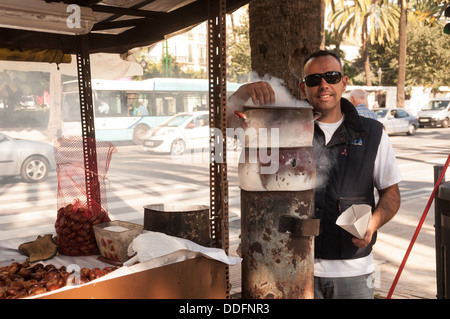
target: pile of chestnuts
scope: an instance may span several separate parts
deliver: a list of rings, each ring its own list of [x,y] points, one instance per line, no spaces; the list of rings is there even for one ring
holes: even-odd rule
[[[81,268],[79,273],[74,271],[68,272],[65,266],[57,267],[51,264],[45,265],[38,263],[32,265],[25,261],[24,263],[14,262],[7,266],[0,267],[0,299],[14,299],[32,296],[55,290],[68,285],[82,284],[101,277],[117,269],[117,267],[91,268]]]
[[[60,208],[57,213],[57,219],[55,223],[56,237],[56,242],[59,252],[65,255],[74,256],[83,256],[100,254],[96,241],[94,232],[92,226],[102,223],[110,221],[110,220],[106,212],[102,210],[97,214],[93,213],[90,209],[83,207],[76,207],[76,205],[69,204],[69,205]]]

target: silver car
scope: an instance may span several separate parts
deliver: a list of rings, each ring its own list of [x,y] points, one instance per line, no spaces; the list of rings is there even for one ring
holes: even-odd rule
[[[379,108],[377,109],[373,109],[377,116],[377,120],[381,122],[387,134],[400,133],[405,133],[408,135],[414,135],[419,126],[418,118],[407,112],[407,110],[400,108]]]
[[[56,168],[54,153],[54,148],[52,145],[42,142],[18,139],[12,138],[0,132],[0,176],[21,176],[25,181],[30,183],[39,182],[46,180],[48,173]]]
[[[432,126],[434,127],[439,126],[443,128],[448,128],[450,121],[450,98],[446,97],[440,98],[431,99],[418,113],[419,127]]]

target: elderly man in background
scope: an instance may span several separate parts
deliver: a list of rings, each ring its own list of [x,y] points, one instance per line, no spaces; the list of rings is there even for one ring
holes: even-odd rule
[[[360,116],[365,116],[363,117],[371,118],[376,120],[377,118],[375,113],[367,107],[367,94],[365,90],[361,89],[355,89],[350,92],[350,96],[349,98],[351,103],[355,106],[357,111]]]

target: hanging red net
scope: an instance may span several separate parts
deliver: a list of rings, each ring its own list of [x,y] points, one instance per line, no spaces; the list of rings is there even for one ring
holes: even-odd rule
[[[59,252],[65,255],[76,256],[82,256],[99,254],[94,233],[92,226],[105,222],[110,221],[107,208],[106,177],[112,155],[116,150],[115,146],[109,142],[97,141],[90,141],[97,146],[89,149],[94,154],[87,155],[83,147],[83,141],[81,137],[73,139],[60,138],[55,147],[55,158],[57,166],[58,183],[57,196],[57,218],[55,223],[56,237],[56,242]],[[92,160],[96,155],[97,161]],[[89,157],[85,161],[85,156]]]

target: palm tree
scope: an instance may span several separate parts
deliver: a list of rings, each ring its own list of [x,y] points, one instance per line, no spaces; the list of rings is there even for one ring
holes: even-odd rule
[[[419,20],[421,22],[425,25],[433,26],[439,19],[445,10],[445,9],[450,2],[449,0],[445,1],[437,0],[416,0],[412,3],[411,8],[413,13]]]
[[[398,68],[397,88],[396,95],[396,106],[400,108],[404,108],[405,94],[406,68],[407,44],[407,12],[408,0],[399,0],[400,4],[400,12],[399,27],[399,45]]]
[[[370,64],[368,52],[368,43],[372,44],[377,43],[382,44],[386,41],[394,41],[399,19],[399,12],[398,7],[386,0],[356,0],[351,2],[345,1],[334,3],[334,10],[330,13],[329,20],[337,34],[336,38],[341,39],[344,37],[355,38],[359,35],[361,39],[361,49],[362,47],[366,79],[366,85],[371,86],[371,77]]]

